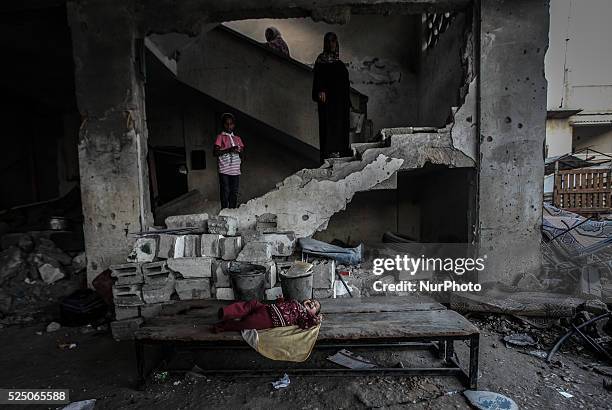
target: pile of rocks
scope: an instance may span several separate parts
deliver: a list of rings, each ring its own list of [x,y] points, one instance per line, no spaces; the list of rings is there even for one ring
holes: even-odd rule
[[[0,324],[11,324],[32,321],[36,315],[44,313],[49,305],[55,304],[58,300],[79,288],[84,278],[76,273],[84,271],[86,264],[84,253],[71,255],[58,248],[54,242],[43,235],[35,232],[28,233],[10,233],[3,235],[1,239],[0,266]]]

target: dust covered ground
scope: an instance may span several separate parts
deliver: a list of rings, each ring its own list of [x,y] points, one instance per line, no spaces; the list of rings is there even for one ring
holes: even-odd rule
[[[69,388],[71,401],[97,398],[96,409],[202,409],[269,409],[311,409],[404,408],[431,409],[471,408],[461,392],[465,389],[456,379],[449,377],[293,377],[290,368],[279,368],[278,377],[237,378],[174,373],[153,375],[142,392],[135,390],[134,346],[131,342],[115,342],[106,328],[64,328],[52,333],[45,332],[46,321],[35,324],[6,326],[0,329],[0,370],[0,388]],[[482,329],[479,389],[501,393],[513,399],[522,409],[539,408],[605,409],[612,408],[612,393],[603,387],[604,376],[593,368],[599,365],[608,365],[577,344],[571,343],[551,365],[537,357],[526,354],[531,348],[506,348],[502,340],[504,333],[512,333],[512,326],[497,318],[489,316],[474,322]],[[194,362],[203,367],[208,363],[231,365],[239,362],[241,367],[256,366],[263,361],[253,352],[247,351],[239,354],[231,352],[209,352],[195,357],[179,355],[171,366],[190,367]],[[355,352],[382,364],[393,366],[401,362],[406,366],[433,363],[437,360],[428,351],[376,352],[362,349]],[[269,383],[281,377],[286,370],[292,381],[288,388],[275,391]],[[538,339],[546,345],[557,336],[560,329]],[[460,359],[465,363],[466,346],[459,342],[457,348]],[[322,361],[329,351],[311,359]],[[564,398],[558,390],[570,393],[574,397]]]

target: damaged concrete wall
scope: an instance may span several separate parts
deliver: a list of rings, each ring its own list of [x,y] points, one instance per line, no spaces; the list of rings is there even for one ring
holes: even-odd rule
[[[459,93],[467,78],[467,68],[463,63],[463,54],[467,47],[467,33],[471,31],[471,20],[467,12],[461,12],[455,14],[445,32],[440,34],[436,44],[422,51],[419,60],[419,102],[418,125],[425,126],[435,126],[442,127],[449,121],[451,114],[451,107],[459,107],[463,101]]]
[[[481,61],[480,75],[481,107],[480,163],[479,172],[479,217],[481,254],[487,254],[486,272],[480,275],[480,281],[511,282],[523,273],[538,270],[541,264],[540,245],[540,228],[542,220],[543,152],[545,137],[546,103],[546,80],[544,76],[544,57],[548,44],[548,31],[549,21],[547,0],[491,0],[482,2]]]
[[[326,228],[331,217],[336,213],[344,209],[357,192],[369,190],[391,176],[402,166],[403,160],[389,157],[380,153],[373,160],[363,161],[354,161],[335,168],[306,169],[294,174],[278,184],[276,189],[241,206],[237,209],[223,209],[220,215],[231,216],[237,219],[239,230],[255,229],[256,216],[270,213],[277,215],[278,230],[294,231],[297,237],[306,237]]]
[[[241,21],[226,23],[231,27],[260,42],[265,42],[264,34],[267,27],[273,26],[279,29],[288,45],[292,57],[305,64],[312,65],[322,50],[323,37],[326,32],[333,31],[338,34],[340,46],[340,57],[347,65],[352,86],[369,97],[368,106],[368,118],[373,120],[375,131],[379,128],[415,124],[418,116],[418,49],[419,45],[418,30],[419,15],[354,15],[347,24],[337,25],[315,22],[308,18],[279,20],[269,19]]]
[[[87,273],[88,283],[110,265],[124,261],[126,252],[133,240],[129,233],[141,230],[151,223],[149,198],[148,171],[146,164],[147,134],[144,113],[144,96],[143,79],[137,69],[136,38],[137,34],[134,9],[120,1],[89,1],[68,4],[68,18],[72,33],[75,68],[75,77],[77,104],[83,120],[80,133],[79,157],[85,241],[88,261]]]

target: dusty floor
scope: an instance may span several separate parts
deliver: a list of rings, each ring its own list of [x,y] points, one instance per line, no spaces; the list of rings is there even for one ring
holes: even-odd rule
[[[173,373],[163,381],[151,380],[144,391],[134,391],[134,348],[130,342],[115,342],[106,331],[84,333],[80,328],[64,328],[52,333],[44,333],[45,323],[23,327],[13,326],[0,328],[0,370],[0,388],[70,388],[72,401],[97,398],[96,409],[142,408],[153,409],[194,408],[227,409],[247,408],[254,409],[280,408],[285,409],[421,408],[428,409],[470,408],[462,393],[462,386],[453,378],[424,377],[420,378],[383,377],[337,378],[292,377],[289,388],[274,391],[270,384],[274,377],[232,379],[225,377],[192,377]],[[612,393],[602,387],[603,376],[591,369],[595,364],[606,365],[585,351],[560,354],[558,364],[548,364],[536,357],[525,354],[521,349],[505,348],[499,333],[484,328],[481,341],[481,363],[479,388],[504,394],[516,401],[520,408],[612,409]],[[377,353],[359,350],[362,355],[390,363],[415,363],[431,360],[428,352]],[[564,398],[557,389],[573,394],[573,398]],[[75,343],[76,347],[72,349],[58,347],[67,343]],[[237,357],[217,355],[214,359],[229,360]],[[458,346],[460,357],[466,349]],[[211,358],[198,357],[200,363]]]

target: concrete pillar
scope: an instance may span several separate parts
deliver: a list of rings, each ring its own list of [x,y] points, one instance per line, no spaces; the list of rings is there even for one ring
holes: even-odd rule
[[[520,277],[520,273],[538,271],[541,266],[540,241],[540,229],[542,217],[543,173],[543,147],[545,139],[546,99],[546,80],[544,76],[544,58],[548,45],[549,12],[547,0],[481,0],[480,71],[480,104],[481,120],[479,181],[479,223],[481,254],[487,254],[486,271],[481,274],[480,281],[511,283]]]
[[[124,262],[133,240],[129,233],[144,229],[151,224],[147,161],[147,134],[144,98],[144,74],[140,64],[137,26],[131,2],[116,0],[79,0],[68,3],[68,16],[72,34],[77,104],[82,120],[79,138],[79,163],[86,252],[88,260],[87,275],[89,284],[101,272],[113,264]]]

